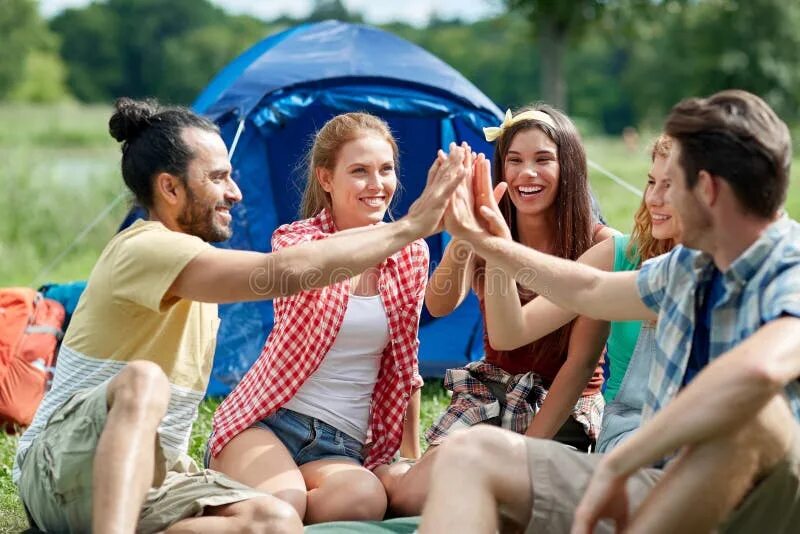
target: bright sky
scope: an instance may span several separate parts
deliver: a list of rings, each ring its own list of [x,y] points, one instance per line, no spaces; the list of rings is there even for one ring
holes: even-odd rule
[[[344,5],[351,11],[362,14],[367,22],[382,23],[392,21],[403,21],[416,25],[425,25],[433,13],[445,18],[459,18],[466,21],[473,21],[500,13],[503,9],[501,0],[415,0],[389,1],[361,0],[343,0]],[[231,13],[249,14],[267,20],[274,19],[284,14],[297,18],[307,15],[313,6],[313,0],[210,0]],[[39,0],[41,14],[48,18],[70,7],[80,7],[89,4],[91,0]]]

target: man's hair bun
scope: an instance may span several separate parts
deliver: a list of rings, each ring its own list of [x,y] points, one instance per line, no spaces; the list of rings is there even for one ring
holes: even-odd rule
[[[120,142],[130,141],[135,138],[145,129],[150,125],[150,120],[159,110],[158,106],[153,100],[135,100],[124,97],[119,99],[114,103],[115,111],[109,121],[109,132],[112,137]]]

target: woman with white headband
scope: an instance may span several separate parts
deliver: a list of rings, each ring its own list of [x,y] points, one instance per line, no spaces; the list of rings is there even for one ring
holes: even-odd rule
[[[602,387],[603,375],[599,362],[608,330],[608,324],[580,317],[539,340],[517,348],[492,345],[484,333],[485,358],[461,368],[447,370],[444,383],[453,394],[449,407],[425,434],[430,447],[420,462],[410,468],[401,464],[390,467],[384,477],[391,508],[400,515],[420,514],[429,483],[430,469],[437,447],[452,431],[484,422],[539,438],[552,438],[584,450],[591,448],[599,430],[603,407]],[[486,139],[496,142],[491,172],[499,204],[509,229],[508,238],[551,254],[574,260],[595,244],[615,234],[592,218],[585,151],[574,124],[564,114],[547,105],[538,104],[507,113],[501,126],[485,129]],[[470,288],[477,294],[483,314],[484,332],[493,315],[532,300],[535,295],[518,288],[513,278],[477,257],[468,244],[454,239],[448,246],[442,260],[429,281],[424,300],[432,316],[443,316],[452,312],[466,297]],[[475,171],[488,181],[489,163],[479,156]],[[537,273],[520,273],[528,277]]]

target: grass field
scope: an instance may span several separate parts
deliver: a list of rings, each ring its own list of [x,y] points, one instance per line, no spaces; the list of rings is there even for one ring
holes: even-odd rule
[[[55,107],[0,106],[0,157],[5,165],[0,177],[3,193],[0,198],[0,287],[17,285],[36,286],[48,281],[61,282],[86,278],[100,251],[115,231],[128,208],[125,201],[117,202],[104,219],[76,242],[74,247],[56,263],[52,263],[95,217],[125,192],[118,169],[119,148],[107,133],[109,108],[72,105]],[[616,138],[593,138],[585,140],[589,158],[639,189],[643,188],[649,163],[645,145],[631,151]],[[11,468],[16,438],[0,434],[0,532],[19,532],[27,525],[11,479]],[[608,223],[625,233],[630,230],[632,215],[640,199],[594,170],[590,175],[591,183]],[[422,426],[426,427],[445,406],[448,400],[439,385],[435,382],[424,389]],[[191,445],[191,454],[199,459],[204,442],[210,431],[210,421],[216,402],[212,400],[203,403],[199,420],[195,425]],[[795,180],[791,188],[787,207],[790,215],[800,216],[800,187]]]

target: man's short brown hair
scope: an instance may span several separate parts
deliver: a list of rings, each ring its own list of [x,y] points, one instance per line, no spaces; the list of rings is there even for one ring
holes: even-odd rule
[[[697,182],[699,171],[704,170],[727,181],[747,213],[770,219],[784,204],[788,187],[792,153],[790,133],[787,126],[761,98],[743,90],[726,90],[705,98],[691,98],[683,100],[673,108],[666,121],[665,133],[677,141],[681,150],[680,163],[685,173],[688,186],[692,188]]]

